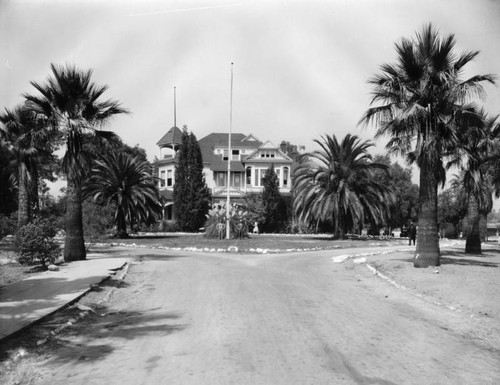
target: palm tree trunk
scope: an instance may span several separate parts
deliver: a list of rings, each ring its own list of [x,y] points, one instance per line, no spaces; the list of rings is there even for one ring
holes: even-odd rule
[[[424,164],[420,170],[420,182],[419,195],[420,205],[418,226],[416,252],[414,258],[414,267],[419,268],[424,268],[430,266],[440,266],[440,256],[438,230],[437,205],[437,181],[434,169]]]
[[[481,243],[479,223],[480,222],[479,213],[479,203],[477,198],[474,194],[470,194],[468,201],[468,205],[467,222],[468,226],[466,235],[466,239],[465,252],[473,254],[481,254]]]
[[[116,237],[120,239],[125,239],[129,237],[126,230],[126,223],[124,214],[122,210],[118,209],[116,225],[117,223],[117,230]]]
[[[341,239],[341,240],[345,238],[345,218],[343,213],[342,212],[341,214],[339,209],[339,214],[338,229],[339,239]]]
[[[30,204],[27,185],[26,181],[25,168],[24,164],[20,163],[18,170],[18,217],[17,230],[18,230],[29,222],[30,218]]]
[[[488,238],[487,217],[488,213],[484,211],[480,211],[479,216],[479,220],[480,236],[481,242],[488,242]]]
[[[86,251],[84,242],[82,214],[82,193],[80,184],[68,176],[67,191],[66,224],[66,232],[64,252],[64,260],[67,262],[86,259]]]

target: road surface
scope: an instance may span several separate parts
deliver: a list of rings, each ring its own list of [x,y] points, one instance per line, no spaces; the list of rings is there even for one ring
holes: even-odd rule
[[[228,384],[300,385],[313,384],[370,384],[391,385],[414,384],[500,384],[500,352],[461,332],[462,315],[423,301],[406,291],[397,289],[371,274],[365,266],[351,263],[333,264],[332,255],[359,252],[359,250],[328,251],[274,255],[204,254],[144,250],[129,251],[136,255],[137,261],[131,268],[124,285],[116,290],[102,314],[91,315],[92,325],[85,334],[69,335],[66,344],[40,365],[43,375],[41,384],[183,384],[223,385]]]

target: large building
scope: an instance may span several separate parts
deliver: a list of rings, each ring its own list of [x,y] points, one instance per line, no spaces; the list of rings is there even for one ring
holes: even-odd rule
[[[278,177],[280,192],[284,195],[290,194],[292,167],[294,160],[281,148],[268,141],[263,142],[251,134],[235,133],[231,135],[231,154],[228,153],[228,133],[212,133],[198,140],[202,155],[206,182],[211,194],[213,204],[226,201],[227,193],[228,162],[230,162],[230,186],[229,193],[231,202],[243,202],[246,195],[250,193],[260,193],[264,190],[262,180],[268,168],[272,165]],[[178,127],[173,127],[156,143],[160,148],[160,158],[157,163],[160,192],[165,202],[165,208],[164,215],[165,219],[175,219],[175,213],[173,206],[173,190],[175,182],[175,165],[176,155],[181,142],[182,131]]]

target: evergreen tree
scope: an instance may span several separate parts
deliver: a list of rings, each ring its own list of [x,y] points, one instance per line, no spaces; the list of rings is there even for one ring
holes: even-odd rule
[[[286,205],[279,191],[279,180],[272,164],[267,170],[263,180],[264,189],[262,195],[262,203],[264,210],[265,221],[264,224],[264,231],[271,232],[279,231],[280,227],[281,227],[286,216]]]
[[[186,130],[183,133],[175,170],[174,199],[174,205],[176,212],[177,222],[181,229],[187,231],[196,231],[204,225],[209,206],[210,199],[210,195],[203,172],[203,163],[201,151],[196,136],[192,133],[188,134]]]

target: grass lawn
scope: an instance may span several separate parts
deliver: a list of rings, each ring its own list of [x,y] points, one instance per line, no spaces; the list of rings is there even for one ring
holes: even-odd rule
[[[190,248],[216,250],[221,249],[225,251],[232,246],[237,247],[239,252],[253,252],[265,250],[269,252],[279,252],[305,250],[362,247],[391,245],[402,242],[406,244],[407,240],[383,240],[375,239],[335,240],[329,235],[303,235],[269,234],[252,235],[248,238],[240,239],[223,240],[207,238],[202,234],[168,233],[160,234],[136,235],[128,239],[116,239],[112,238],[100,240],[99,244],[119,244],[152,247],[150,248],[161,247],[180,249]],[[39,271],[35,266],[20,266],[15,259],[16,253],[12,242],[2,241],[0,245],[0,287],[7,285],[26,278],[31,273]]]
[[[7,285],[26,278],[29,273],[33,271],[33,266],[23,266],[16,262],[16,253],[12,242],[0,242],[0,287]]]
[[[334,240],[330,235],[305,235],[269,234],[252,235],[248,238],[241,239],[222,240],[210,238],[206,238],[203,234],[190,234],[164,233],[160,235],[137,235],[127,239],[106,239],[104,243],[135,245],[141,245],[149,247],[188,248],[207,249],[226,249],[232,246],[237,247],[239,251],[253,251],[250,249],[266,249],[270,251],[278,250],[281,251],[302,249],[326,249],[360,247],[366,247],[375,244],[383,246],[385,244],[393,244],[401,241],[392,239],[390,240],[368,239],[362,240],[358,239],[354,240]]]

